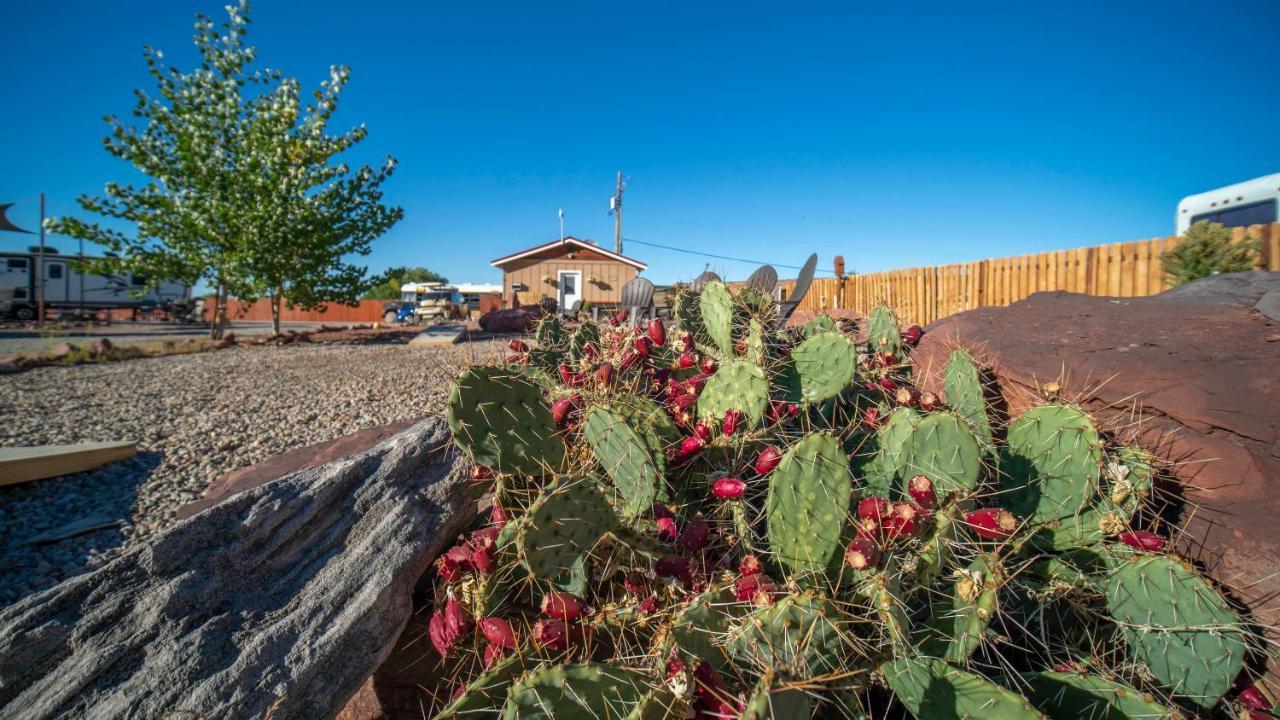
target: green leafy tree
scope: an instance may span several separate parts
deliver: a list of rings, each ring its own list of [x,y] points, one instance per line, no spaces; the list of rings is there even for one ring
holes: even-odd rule
[[[400,298],[400,288],[407,283],[428,283],[433,282],[448,283],[448,278],[425,267],[399,267],[390,267],[384,272],[371,279],[372,286],[364,294],[365,299],[396,300]]]
[[[1178,285],[1219,272],[1235,272],[1253,270],[1260,251],[1260,242],[1255,238],[1248,238],[1233,243],[1230,230],[1221,225],[1200,221],[1192,225],[1179,243],[1161,256],[1162,269],[1168,282],[1172,285]]]

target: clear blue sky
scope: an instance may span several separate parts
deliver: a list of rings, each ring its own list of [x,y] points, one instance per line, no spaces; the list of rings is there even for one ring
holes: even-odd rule
[[[825,268],[837,252],[860,272],[1128,240],[1172,233],[1174,206],[1183,195],[1280,170],[1280,79],[1274,52],[1280,2],[895,3],[569,3],[357,2],[258,0],[249,37],[264,60],[314,86],[334,63],[354,69],[340,115],[345,124],[366,123],[371,133],[353,159],[374,160],[390,152],[402,163],[387,195],[407,213],[366,261],[373,271],[394,264],[431,266],[458,282],[498,280],[488,260],[558,236],[556,210],[564,207],[569,234],[613,242],[607,203],[618,168],[628,175],[624,237],[790,265],[817,251]],[[129,113],[134,87],[148,87],[140,48],[152,43],[180,66],[190,66],[192,17],[198,11],[221,17],[221,3],[186,0],[7,3],[0,66],[4,79],[0,113],[0,202],[48,192],[51,214],[75,212],[74,197],[132,177],[126,166],[101,150],[102,115]],[[660,282],[696,275],[704,259],[632,244],[625,251],[650,264],[649,276]],[[724,275],[744,276],[752,266],[711,260]],[[14,219],[35,225],[35,204],[15,208]],[[0,250],[24,247],[26,238],[0,233]]]

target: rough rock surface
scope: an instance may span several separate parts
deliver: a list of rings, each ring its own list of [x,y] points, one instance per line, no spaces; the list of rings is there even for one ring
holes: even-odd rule
[[[1266,623],[1279,622],[1280,575],[1275,574],[1276,558],[1280,557],[1280,501],[1280,325],[1254,309],[1261,298],[1280,289],[1280,273],[1257,272],[1217,275],[1148,298],[1101,298],[1062,292],[1039,293],[1006,308],[986,308],[957,314],[932,324],[913,356],[922,387],[941,393],[939,372],[955,345],[968,346],[992,371],[1000,395],[1014,417],[1027,407],[1047,381],[1060,381],[1063,396],[1095,412],[1112,427],[1168,460],[1185,496],[1187,533],[1178,541],[1180,551],[1201,561]]]
[[[467,461],[450,444],[447,425],[432,417],[360,455],[299,472],[239,494],[144,541],[97,570],[73,578],[0,611],[0,719],[66,717],[165,717],[183,709],[204,717],[333,717],[389,652],[411,612],[411,589],[434,557],[475,514]]]
[[[500,333],[523,332],[530,330],[545,313],[538,305],[518,308],[498,310],[487,313],[479,318],[478,323],[481,329],[490,333]]]

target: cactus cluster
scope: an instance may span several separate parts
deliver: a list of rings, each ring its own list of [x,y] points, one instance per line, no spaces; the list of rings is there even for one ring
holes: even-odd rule
[[[674,331],[663,324],[564,327],[557,319],[539,325],[535,347],[513,340],[507,363],[465,370],[449,395],[449,420],[456,441],[493,485],[493,517],[441,558],[430,640],[454,670],[456,692],[436,717],[567,718],[993,718],[1169,718],[1270,712],[1244,667],[1256,637],[1217,587],[1165,543],[1171,529],[1151,510],[1156,470],[1150,455],[1120,443],[1080,407],[1049,401],[1008,422],[991,411],[975,358],[958,349],[942,373],[944,400],[913,386],[908,358],[921,330],[902,327],[887,306],[873,311],[861,335],[823,316],[799,328],[781,327],[769,301],[713,282],[677,297]]]

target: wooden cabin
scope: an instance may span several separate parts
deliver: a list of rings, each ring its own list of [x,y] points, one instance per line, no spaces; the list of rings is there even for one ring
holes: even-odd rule
[[[577,299],[592,305],[617,305],[620,301],[621,288],[646,268],[646,264],[603,248],[591,242],[570,236],[495,259],[490,263],[503,271],[503,300],[508,307],[534,305],[545,299],[552,299],[560,309],[569,309]]]

